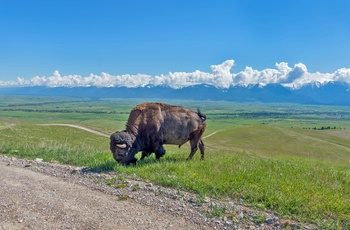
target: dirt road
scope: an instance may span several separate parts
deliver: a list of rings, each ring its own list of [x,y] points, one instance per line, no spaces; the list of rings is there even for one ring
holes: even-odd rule
[[[154,207],[150,207],[127,200],[119,201],[116,196],[111,195],[91,189],[86,186],[80,185],[70,181],[66,181],[61,178],[47,175],[30,170],[30,165],[24,165],[24,168],[18,167],[11,164],[3,159],[0,163],[0,229],[108,229],[198,229],[200,226],[184,218],[154,209]]]
[[[104,133],[91,129],[78,125],[70,124],[41,124],[39,125],[48,126],[64,126],[80,129],[97,135],[107,137],[109,138],[111,136]]]

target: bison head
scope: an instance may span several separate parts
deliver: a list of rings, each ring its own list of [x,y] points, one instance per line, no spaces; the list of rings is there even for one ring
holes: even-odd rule
[[[119,163],[126,163],[124,162],[129,153],[132,146],[132,139],[129,133],[125,131],[120,131],[122,132],[117,132],[113,133],[110,137],[110,149],[112,153],[115,160]]]

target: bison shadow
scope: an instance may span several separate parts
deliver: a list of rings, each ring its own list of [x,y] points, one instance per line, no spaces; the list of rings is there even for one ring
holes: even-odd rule
[[[125,166],[117,162],[113,159],[110,159],[92,168],[84,168],[81,170],[83,174],[90,173],[99,173],[115,171],[115,167],[135,167],[145,165],[160,163],[167,163],[182,162],[186,161],[186,158],[180,159],[175,156],[167,156],[158,160],[155,158],[154,154],[142,160],[138,160],[136,165],[131,165]]]

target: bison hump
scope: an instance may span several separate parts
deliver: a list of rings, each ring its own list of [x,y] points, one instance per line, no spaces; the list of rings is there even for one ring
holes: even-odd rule
[[[148,109],[158,109],[160,107],[165,107],[167,104],[159,102],[146,102],[141,104],[140,104],[136,106],[131,110],[133,111],[137,110],[142,111]]]

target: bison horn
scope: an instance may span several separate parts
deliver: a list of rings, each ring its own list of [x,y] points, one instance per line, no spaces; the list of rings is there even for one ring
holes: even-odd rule
[[[123,148],[123,149],[127,147],[127,145],[125,144],[117,144],[116,146],[119,148]]]

